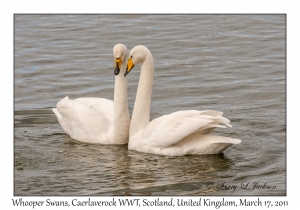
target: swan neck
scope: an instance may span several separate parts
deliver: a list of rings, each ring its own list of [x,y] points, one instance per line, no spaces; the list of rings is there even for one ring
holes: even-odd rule
[[[120,72],[119,74],[115,76],[115,80],[114,99],[114,108],[113,135],[114,141],[122,141],[126,140],[127,142],[122,142],[124,143],[128,143],[128,138],[121,137],[125,135],[128,137],[129,135],[129,122],[130,122],[128,106],[127,91],[127,78],[123,76],[127,67],[127,62],[123,62],[121,66]]]
[[[149,55],[148,55],[144,61],[141,66],[141,70],[139,82],[133,112],[131,120],[130,129],[130,136],[134,135],[144,129],[150,121],[150,113],[151,99],[153,82],[154,72],[154,64],[153,59],[151,54]]]

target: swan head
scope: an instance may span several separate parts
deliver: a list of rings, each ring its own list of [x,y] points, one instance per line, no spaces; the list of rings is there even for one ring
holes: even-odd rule
[[[127,47],[125,45],[121,44],[118,44],[114,46],[113,50],[115,66],[114,73],[116,75],[118,75],[120,71],[123,61],[126,60],[127,52]]]
[[[142,45],[137,45],[139,46],[136,46],[130,51],[127,64],[127,68],[124,75],[125,76],[129,73],[134,66],[140,63],[143,63],[149,55],[152,57],[151,53],[148,48]]]

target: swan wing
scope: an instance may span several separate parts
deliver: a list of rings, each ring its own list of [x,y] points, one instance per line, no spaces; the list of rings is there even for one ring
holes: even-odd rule
[[[200,132],[207,128],[222,127],[221,123],[222,124],[229,125],[229,120],[221,116],[224,113],[210,110],[205,111],[189,110],[186,111],[180,111],[154,119],[147,125],[142,135],[142,139],[147,143],[153,146],[158,147],[168,147],[172,145],[177,143],[185,137],[195,132]]]
[[[85,142],[100,143],[99,141],[109,141],[109,138],[107,138],[107,131],[111,128],[112,122],[100,113],[86,105],[75,100],[71,100],[67,97],[64,98],[57,103],[57,108],[53,111],[59,113],[60,117],[61,118],[57,118],[62,121],[61,125],[66,132],[74,139]],[[100,142],[103,143],[108,143],[106,142]]]
[[[160,154],[174,156],[190,154],[202,154],[200,155],[209,154],[218,154],[222,152],[230,146],[234,144],[238,144],[242,141],[241,140],[232,138],[208,134],[209,135],[203,135],[197,132],[190,135],[182,140],[178,143],[170,147],[163,148],[160,150]]]
[[[86,97],[84,98],[78,98],[73,100],[80,103],[81,103],[89,107],[102,115],[111,121],[113,121],[114,109],[114,102],[111,100],[106,99],[104,98]]]

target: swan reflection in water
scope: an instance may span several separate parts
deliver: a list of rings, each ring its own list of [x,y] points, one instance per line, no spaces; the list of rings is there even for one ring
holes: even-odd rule
[[[66,147],[65,151],[60,154],[64,168],[64,173],[58,176],[62,177],[65,175],[70,179],[76,179],[78,186],[85,186],[87,193],[91,195],[157,195],[165,195],[161,192],[166,192],[166,194],[176,194],[183,191],[198,191],[204,193],[207,191],[207,183],[218,179],[218,172],[225,172],[234,165],[234,161],[226,157],[223,153],[216,155],[189,155],[177,157],[148,154],[135,151],[128,151],[127,145],[103,145],[84,143],[71,139],[67,135],[64,143]],[[71,176],[67,171],[78,171]],[[86,169],[87,164],[89,169],[80,171],[81,167]]]

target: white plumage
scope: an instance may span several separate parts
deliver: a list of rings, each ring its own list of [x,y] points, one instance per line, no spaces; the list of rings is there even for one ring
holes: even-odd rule
[[[149,50],[144,46],[135,46],[129,54],[128,69],[125,74],[126,75],[130,72],[134,65],[142,62],[141,73],[134,108],[130,125],[129,142],[129,149],[142,152],[173,156],[177,156],[191,154],[216,154],[220,153],[233,144],[239,144],[242,140],[213,135],[209,134],[214,128],[219,127],[223,128],[227,126],[231,127],[230,122],[227,118],[223,117],[221,112],[210,110],[203,111],[191,110],[175,112],[155,119],[150,122],[150,108],[154,71],[154,65],[152,56]]]
[[[127,80],[123,75],[127,66],[127,47],[121,44],[117,44],[113,50],[116,64],[115,73],[116,74],[115,79],[114,102],[110,100],[102,98],[79,98],[72,100],[66,97],[57,103],[56,108],[52,109],[56,116],[64,131],[71,136],[71,138],[84,142],[106,144],[124,144],[128,143],[129,127],[130,120],[129,115],[127,99]]]

